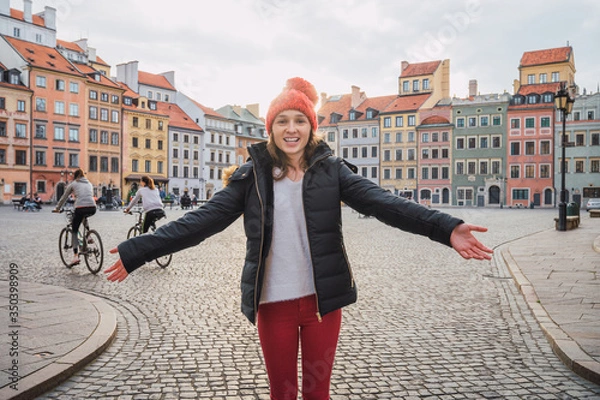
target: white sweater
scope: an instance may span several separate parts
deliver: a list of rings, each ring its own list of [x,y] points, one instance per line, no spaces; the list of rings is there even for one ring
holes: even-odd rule
[[[287,178],[274,182],[274,196],[273,237],[269,253],[266,260],[265,274],[260,303],[274,302],[295,299],[310,295],[315,293],[314,279],[302,199],[302,180],[294,182]]]

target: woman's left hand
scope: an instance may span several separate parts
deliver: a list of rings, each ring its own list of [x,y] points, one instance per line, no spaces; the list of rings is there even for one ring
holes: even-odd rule
[[[107,280],[115,282],[121,282],[128,277],[128,273],[123,264],[120,257],[113,265],[104,271],[107,275]],[[118,248],[114,248],[109,251],[112,255],[113,254],[118,252]]]
[[[454,228],[450,238],[450,242],[452,246],[463,258],[467,259],[490,260],[493,250],[482,244],[472,233],[472,231],[482,232],[486,232],[487,228],[466,223],[461,223]]]

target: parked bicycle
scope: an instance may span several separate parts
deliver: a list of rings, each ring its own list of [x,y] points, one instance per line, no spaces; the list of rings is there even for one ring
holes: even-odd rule
[[[136,214],[136,221],[134,225],[129,230],[127,235],[127,239],[137,236],[141,235],[143,231],[143,209],[139,208],[128,212],[132,215]],[[160,267],[165,268],[169,265],[172,259],[172,253],[155,259],[156,262]],[[151,224],[149,229],[153,234],[156,229],[156,221]],[[166,215],[165,215],[159,219],[166,218]]]
[[[85,262],[88,269],[92,274],[96,274],[102,269],[104,253],[102,241],[98,232],[89,227],[88,217],[84,217],[82,223],[78,232],[79,254],[84,257]],[[60,231],[59,240],[59,251],[62,262],[70,269],[73,265],[70,261],[73,249],[72,242],[72,222],[74,213],[74,209],[63,209],[59,212],[66,212],[67,226]]]

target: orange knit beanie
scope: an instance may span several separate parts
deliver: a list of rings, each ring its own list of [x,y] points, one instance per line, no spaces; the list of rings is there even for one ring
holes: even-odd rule
[[[280,112],[287,110],[298,110],[307,116],[310,122],[313,132],[317,131],[318,125],[316,113],[314,109],[318,101],[318,95],[313,85],[302,78],[296,77],[287,80],[284,90],[271,103],[266,118],[266,125],[267,133],[270,134],[272,130],[272,125],[275,118]]]

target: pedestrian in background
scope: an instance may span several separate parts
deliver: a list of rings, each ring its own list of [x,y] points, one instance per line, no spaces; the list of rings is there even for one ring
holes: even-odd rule
[[[72,246],[74,255],[70,266],[78,265],[80,261],[78,251],[79,242],[77,233],[84,217],[93,216],[96,212],[97,206],[94,198],[92,185],[86,177],[83,170],[80,168],[75,171],[73,177],[73,181],[66,187],[65,191],[56,206],[53,212],[60,212],[61,208],[69,198],[71,194],[75,197],[74,205],[75,209],[72,224]]]
[[[124,242],[110,252],[118,252],[120,257],[106,272],[109,280],[120,282],[141,265],[158,257],[198,244],[210,236],[222,231],[243,214],[247,246],[245,262],[242,274],[242,311],[251,323],[256,323],[270,384],[271,400],[296,399],[298,395],[298,349],[302,348],[302,396],[304,400],[329,400],[330,381],[342,318],[342,308],[356,302],[357,290],[343,243],[341,202],[362,214],[372,216],[393,227],[424,236],[453,248],[465,259],[490,259],[492,251],[473,236],[472,231],[485,232],[486,228],[468,224],[447,214],[424,207],[395,195],[357,174],[354,167],[333,154],[327,144],[316,136],[318,124],[314,108],[319,98],[313,85],[301,78],[291,78],[282,93],[272,101],[266,117],[266,128],[269,135],[268,142],[249,146],[250,159],[229,177],[228,185],[214,195],[205,205],[158,229],[155,235],[137,237]]]

